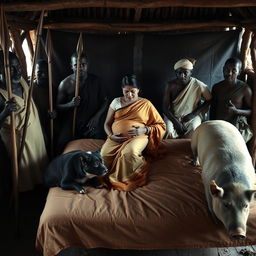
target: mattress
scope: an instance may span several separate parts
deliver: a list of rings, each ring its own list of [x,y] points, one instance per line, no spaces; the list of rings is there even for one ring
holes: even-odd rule
[[[45,206],[41,215],[36,240],[36,248],[45,256],[53,256],[65,248],[76,246],[84,248],[100,248],[145,250],[174,249],[242,246],[256,244],[256,203],[252,202],[248,221],[247,238],[243,240],[232,240],[221,223],[215,223],[208,211],[201,179],[201,169],[192,165],[192,153],[190,147],[190,139],[169,139],[163,141],[163,147],[167,150],[163,155],[150,163],[147,185],[128,192],[104,189],[88,188],[88,193],[83,195],[73,191],[66,191],[56,187],[49,190]],[[85,139],[70,142],[64,152],[76,150],[98,150],[104,142],[103,140]]]

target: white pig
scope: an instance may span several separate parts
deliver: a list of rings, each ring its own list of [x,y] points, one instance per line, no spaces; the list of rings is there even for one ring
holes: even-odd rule
[[[220,120],[208,121],[203,123],[192,133],[191,146],[194,156],[197,157],[202,168],[202,176],[208,207],[213,217],[218,219],[222,222],[232,238],[239,239],[244,239],[246,236],[246,225],[249,213],[249,205],[253,198],[256,192],[253,188],[255,181],[255,170],[252,163],[252,160],[244,140],[237,128],[228,122]]]

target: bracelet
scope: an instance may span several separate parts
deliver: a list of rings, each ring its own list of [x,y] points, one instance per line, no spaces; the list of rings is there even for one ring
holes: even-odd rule
[[[145,125],[146,131],[146,133],[144,134],[149,135],[151,130],[150,127],[146,126]]]
[[[110,140],[113,134],[109,134],[111,135],[108,135],[108,137]]]

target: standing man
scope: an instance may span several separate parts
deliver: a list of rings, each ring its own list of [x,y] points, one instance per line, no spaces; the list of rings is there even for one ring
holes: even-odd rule
[[[74,138],[72,135],[72,128],[74,107],[77,107],[75,134],[75,139],[86,138],[102,139],[105,138],[104,123],[105,117],[102,115],[106,113],[108,106],[108,100],[97,76],[88,73],[88,60],[84,53],[81,54],[80,61],[80,73],[79,81],[80,79],[79,96],[75,97],[76,76],[77,62],[77,52],[71,55],[71,68],[74,72],[63,80],[61,82],[58,89],[57,102],[57,108],[61,116],[61,122],[60,120],[61,127],[58,142],[58,151],[61,152],[67,143]]]
[[[252,89],[245,83],[237,78],[241,71],[242,63],[238,58],[229,58],[225,63],[223,68],[223,72],[224,80],[214,85],[212,89],[212,95],[213,97],[210,110],[210,119],[215,120],[223,120],[227,121],[231,123],[237,127],[247,143],[252,137],[252,132],[247,119],[251,114]]]
[[[181,59],[175,63],[174,67],[176,79],[169,81],[167,84],[164,96],[163,104],[163,108],[164,118],[166,124],[167,130],[165,138],[179,138],[183,137],[190,138],[192,133],[201,123],[208,108],[211,98],[211,94],[209,90],[205,84],[192,76],[193,64],[189,59]],[[201,101],[205,101],[202,104]]]
[[[9,154],[11,154],[11,134],[10,113],[15,112],[16,127],[17,149],[19,154],[20,144],[25,122],[26,106],[29,93],[29,89],[28,85],[21,75],[21,68],[20,63],[16,55],[9,51],[10,71],[12,87],[12,92],[14,96],[11,100],[8,100],[8,96],[4,68],[4,63],[3,52],[0,50],[0,131],[1,137]],[[19,191],[27,191],[33,189],[36,184],[41,184],[43,172],[48,163],[48,159],[46,151],[45,144],[36,106],[32,99],[27,131],[27,136],[26,136],[24,149],[21,156],[21,161],[19,171]]]

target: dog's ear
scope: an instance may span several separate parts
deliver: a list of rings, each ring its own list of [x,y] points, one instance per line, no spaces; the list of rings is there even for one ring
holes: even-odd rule
[[[86,151],[88,152],[84,152],[82,156],[83,157],[85,162],[87,162],[91,161],[92,156],[92,152],[90,151]]]
[[[101,158],[101,154],[100,153],[101,149],[100,148],[92,152],[95,154],[99,157]]]

